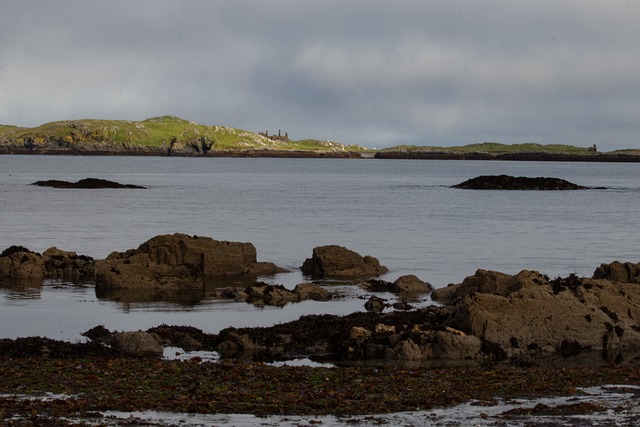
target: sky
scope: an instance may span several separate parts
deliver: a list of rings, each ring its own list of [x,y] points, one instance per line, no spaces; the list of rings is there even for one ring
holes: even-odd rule
[[[380,149],[401,144],[447,146],[485,142],[596,145],[600,151],[640,147],[640,2],[611,0],[303,0],[23,0],[2,2],[0,9],[0,123],[31,127],[52,121],[90,118],[136,120],[171,114],[205,125],[224,125],[251,131],[287,132],[292,139],[313,138]]]

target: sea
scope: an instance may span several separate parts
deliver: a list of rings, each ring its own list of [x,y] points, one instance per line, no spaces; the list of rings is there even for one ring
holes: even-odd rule
[[[390,271],[380,278],[391,281],[410,273],[438,288],[460,282],[480,268],[514,274],[524,269],[536,270],[553,278],[573,274],[590,277],[598,266],[615,260],[639,262],[640,163],[597,163],[416,160],[53,156],[39,155],[0,155],[0,251],[16,244],[40,253],[53,246],[100,259],[115,251],[131,249],[159,234],[180,233],[255,244],[259,261],[273,262],[291,271],[259,280],[292,288],[308,280],[298,269],[316,246],[336,244],[379,259]],[[213,334],[226,327],[267,326],[292,320],[306,314],[345,314],[364,310],[363,304],[370,295],[355,283],[325,283],[338,297],[326,302],[308,301],[279,307],[257,306],[243,302],[217,300],[201,295],[158,300],[129,295],[98,295],[91,281],[46,280],[42,283],[0,284],[0,338],[39,336],[72,341],[84,341],[82,333],[99,324],[113,331],[142,330],[163,324],[194,326]],[[504,191],[456,189],[452,186],[478,175],[502,175],[562,178],[590,189],[574,191]],[[75,181],[91,177],[139,185],[146,189],[112,189],[90,190],[58,189],[30,185],[39,180]],[[412,303],[418,306],[433,304],[427,295]],[[410,415],[410,424],[431,414]],[[243,425],[238,419],[218,424]],[[392,303],[395,295],[381,294]],[[471,410],[461,409],[464,418]]]
[[[336,244],[379,259],[390,271],[382,279],[390,281],[411,273],[437,288],[460,282],[480,268],[514,274],[524,269],[536,270],[552,278],[570,275],[591,276],[598,265],[616,260],[639,262],[640,163],[591,163],[429,160],[136,157],[1,155],[0,160],[0,251],[16,244],[40,253],[53,246],[99,259],[113,252],[135,248],[153,236],[176,232],[255,244],[259,261],[271,261],[292,271],[259,280],[292,288],[307,280],[298,269],[316,246]],[[333,283],[331,289],[343,297],[327,302],[309,301],[277,308],[195,297],[160,300],[97,296],[93,284],[47,280],[43,283],[0,287],[0,338],[39,336],[69,340],[83,340],[81,333],[100,324],[112,330],[139,330],[163,324],[194,326],[213,333],[229,326],[264,326],[296,319],[301,315],[315,313],[344,314],[362,310],[367,293],[352,283]],[[562,178],[591,189],[574,191],[497,191],[456,189],[451,186],[478,175],[501,175]],[[78,180],[89,177],[139,185],[146,189],[57,189],[30,185],[38,180]],[[430,304],[428,296],[418,303]]]

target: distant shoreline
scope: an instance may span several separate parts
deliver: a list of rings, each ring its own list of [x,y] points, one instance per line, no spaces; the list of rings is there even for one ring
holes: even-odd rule
[[[0,154],[34,155],[113,156],[212,157],[287,158],[413,159],[420,160],[495,160],[528,161],[599,162],[640,162],[640,149],[626,149],[600,153],[595,145],[584,147],[561,144],[549,144],[527,143],[505,144],[497,142],[486,142],[447,147],[437,146],[398,145],[381,149],[372,149],[357,145],[347,145],[327,140],[309,139],[295,140],[290,138],[287,132],[270,135],[268,131],[258,133],[224,126],[203,125],[174,116],[161,116],[138,121],[85,119],[50,122],[31,129],[9,125],[0,125]]]
[[[149,149],[97,150],[74,150],[64,149],[56,150],[46,149],[42,150],[9,148],[0,148],[0,155],[50,155],[83,156],[142,156],[165,157],[195,157],[218,158],[226,157],[245,158],[329,158],[338,159],[425,160],[469,160],[492,161],[531,161],[562,162],[604,162],[627,163],[640,163],[640,156],[622,153],[612,153],[574,154],[534,152],[491,153],[475,152],[410,151],[386,151],[368,152],[346,151],[317,151],[295,150],[244,150],[210,151],[205,154],[175,153],[168,154],[165,150]]]
[[[519,161],[549,161],[572,162],[628,162],[635,163],[640,162],[640,156],[630,154],[618,153],[569,154],[563,153],[527,152],[495,153],[497,154],[478,152],[457,152],[421,151],[380,151],[375,154],[375,158],[380,159],[404,159],[427,160],[486,160]]]

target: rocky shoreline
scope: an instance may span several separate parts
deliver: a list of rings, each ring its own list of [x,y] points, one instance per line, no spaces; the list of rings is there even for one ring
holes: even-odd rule
[[[136,358],[86,358],[80,359],[4,358],[0,359],[0,424],[25,426],[181,425],[173,423],[151,422],[137,415],[135,411],[155,411],[179,414],[252,414],[260,416],[278,415],[282,417],[307,416],[307,423],[294,425],[314,425],[323,423],[316,416],[330,414],[337,416],[347,425],[389,424],[382,414],[408,411],[420,416],[413,425],[433,424],[450,425],[433,413],[434,409],[470,402],[477,407],[495,407],[500,401],[521,402],[526,398],[561,396],[581,396],[581,387],[616,384],[617,390],[638,395],[637,387],[640,382],[640,371],[636,365],[562,368],[526,368],[511,366],[495,366],[419,369],[388,367],[313,368],[284,366],[276,367],[258,363],[153,360]],[[476,420],[506,426],[519,419],[537,426],[530,415],[546,415],[545,421],[550,422],[564,415],[597,415],[629,412],[629,408],[592,399],[581,404],[523,407],[494,415],[480,414]],[[123,411],[124,418],[112,419],[108,411]]]
[[[340,279],[361,287],[373,294],[364,305],[366,312],[358,312],[345,316],[309,315],[292,322],[259,328],[228,328],[215,335],[188,327],[162,326],[149,331],[113,332],[98,326],[85,334],[109,350],[160,357],[165,346],[181,347],[186,351],[196,350],[215,351],[224,357],[248,360],[280,360],[304,357],[336,361],[405,361],[419,364],[439,360],[497,361],[510,360],[525,364],[544,356],[566,358],[587,354],[597,355],[604,360],[618,363],[635,359],[640,353],[640,264],[615,262],[598,266],[591,277],[560,277],[552,279],[538,272],[525,270],[515,275],[480,270],[460,283],[435,290],[415,276],[402,276],[392,283],[375,278],[388,271],[375,257],[361,255],[336,245],[314,248],[312,255],[302,263],[301,269],[313,282],[301,283],[291,290],[279,285],[269,285],[258,280],[259,276],[271,276],[285,270],[272,263],[256,261],[256,249],[251,243],[221,242],[207,237],[176,234],[155,236],[135,249],[113,253],[102,261],[53,248],[39,254],[22,247],[12,247],[0,253],[0,279],[16,281],[50,278],[87,279],[95,283],[96,291],[145,292],[165,295],[205,288],[208,282],[222,277],[237,276],[247,279],[249,286],[217,288],[214,297],[265,305],[283,305],[308,299],[328,302],[339,296],[322,285],[326,279]],[[436,304],[413,310],[409,301],[417,295],[430,293]],[[399,302],[392,304],[377,296],[375,292],[394,292]]]
[[[164,157],[198,157],[221,158],[332,158],[340,159],[349,158],[355,159],[360,158],[372,158],[374,155],[368,155],[355,151],[324,151],[302,150],[280,150],[270,149],[260,150],[256,149],[240,150],[231,150],[209,151],[205,153],[189,150],[167,152],[167,149],[157,148],[131,147],[122,148],[88,147],[76,147],[25,148],[0,146],[0,155],[50,155],[73,156],[115,156]]]
[[[609,153],[574,154],[535,152],[518,153],[520,152],[506,153],[429,151],[410,150],[404,151],[332,151],[259,149],[213,150],[204,153],[192,150],[175,150],[170,152],[162,148],[150,148],[134,146],[119,147],[115,146],[106,147],[101,145],[74,146],[68,145],[44,147],[27,147],[0,145],[0,155],[56,155],[79,156],[124,156],[177,157],[201,157],[220,158],[224,157],[249,158],[321,158],[344,159],[396,159],[419,160],[469,160],[536,161],[571,162],[599,162],[632,163],[640,162],[640,155],[613,152]]]
[[[460,283],[435,290],[415,276],[404,276],[392,283],[375,278],[388,270],[378,260],[335,245],[316,248],[301,266],[312,281],[291,290],[257,281],[258,274],[281,271],[275,264],[256,262],[255,248],[249,243],[228,242],[179,234],[156,236],[135,249],[115,252],[103,261],[54,248],[39,254],[17,245],[0,253],[0,275],[5,286],[46,277],[93,278],[97,288],[131,291],[186,292],[226,273],[243,275],[256,282],[246,287],[220,289],[220,297],[260,304],[283,304],[311,297],[329,304],[334,296],[323,282],[332,278],[345,279],[373,294],[364,311],[345,315],[308,315],[291,322],[256,328],[226,328],[214,334],[190,326],[160,325],[144,331],[111,331],[99,325],[83,333],[87,342],[68,342],[39,337],[0,339],[0,424],[5,425],[78,425],[70,419],[79,419],[85,425],[104,425],[103,411],[160,411],[208,413],[294,414],[299,415],[333,414],[341,416],[422,410],[473,401],[489,406],[498,399],[576,394],[576,387],[609,384],[640,385],[640,263],[616,262],[598,266],[591,277],[550,278],[538,272],[524,270],[514,275],[480,269]],[[430,295],[437,304],[412,310],[409,304],[389,304],[375,293],[392,292],[403,302],[415,295]],[[552,414],[606,412],[606,405],[594,403],[581,406],[537,408]],[[269,362],[302,358],[330,364],[334,367],[274,366]],[[185,361],[162,359],[166,347],[194,354]],[[501,414],[495,421],[504,422],[528,412],[524,410]],[[205,361],[198,354],[219,353],[220,361]],[[130,426],[144,422],[140,419],[130,418]],[[37,397],[52,392],[46,400]]]

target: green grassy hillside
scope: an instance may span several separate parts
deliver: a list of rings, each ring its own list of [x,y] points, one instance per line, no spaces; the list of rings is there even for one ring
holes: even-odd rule
[[[172,116],[163,116],[140,121],[100,120],[95,119],[51,122],[32,128],[21,128],[13,126],[0,125],[0,143],[10,141],[19,144],[27,143],[37,146],[53,140],[59,144],[78,145],[85,143],[99,144],[104,143],[117,146],[168,149],[166,148],[182,149],[186,147],[207,151],[246,150],[296,150],[319,151],[363,151],[363,147],[347,146],[333,142],[312,140],[290,141],[275,141],[256,133],[228,127],[203,125]]]

